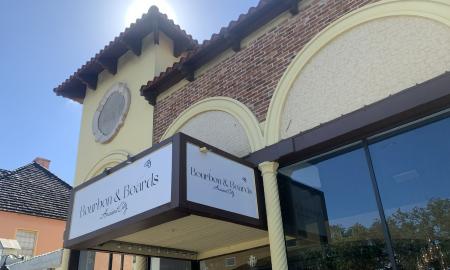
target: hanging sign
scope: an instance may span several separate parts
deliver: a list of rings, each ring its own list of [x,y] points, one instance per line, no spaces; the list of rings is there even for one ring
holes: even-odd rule
[[[261,216],[261,204],[259,195],[262,191],[256,177],[254,165],[186,135],[180,133],[167,140],[162,142],[73,189],[65,237],[65,247],[79,249],[88,248],[127,235],[190,215],[197,215],[264,229],[265,225]]]
[[[171,200],[172,176],[172,145],[168,144],[161,148],[120,169],[85,187],[80,189],[75,193],[70,224],[69,240],[118,222],[170,202]]]
[[[200,147],[188,142],[187,147],[187,173],[187,200],[212,207],[254,218],[259,218],[257,196],[257,192],[255,182],[255,173],[253,168],[249,167],[210,151],[200,151]]]

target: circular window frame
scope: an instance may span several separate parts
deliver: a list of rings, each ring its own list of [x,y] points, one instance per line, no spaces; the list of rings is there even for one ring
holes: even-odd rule
[[[96,142],[101,143],[107,143],[111,141],[115,136],[123,125],[129,109],[131,98],[130,92],[128,87],[125,83],[119,82],[112,86],[108,91],[103,97],[99,104],[97,109],[94,114],[92,125],[92,131]],[[111,96],[116,93],[117,93],[124,97],[125,103],[121,112],[119,113],[121,114],[118,120],[115,124],[113,130],[108,134],[103,134],[99,126],[99,119],[102,111],[105,105]]]

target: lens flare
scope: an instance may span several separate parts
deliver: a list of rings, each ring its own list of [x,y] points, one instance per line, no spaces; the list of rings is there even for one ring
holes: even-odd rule
[[[176,15],[173,9],[166,0],[134,0],[130,5],[127,10],[125,17],[125,25],[128,26],[133,23],[145,13],[146,13],[153,4],[158,7],[160,12],[167,15],[169,19],[176,20]]]

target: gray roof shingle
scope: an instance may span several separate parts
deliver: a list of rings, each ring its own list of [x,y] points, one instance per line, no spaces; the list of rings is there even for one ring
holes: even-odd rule
[[[5,211],[32,215],[64,220],[67,219],[70,194],[72,187],[43,167],[37,163],[34,162],[12,171],[0,170],[0,211]]]
[[[0,169],[0,177],[2,177],[2,176],[7,174],[10,172],[8,170]]]

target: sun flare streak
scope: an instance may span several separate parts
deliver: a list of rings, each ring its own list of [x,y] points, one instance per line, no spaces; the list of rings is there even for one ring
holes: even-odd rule
[[[158,7],[160,12],[167,15],[169,19],[176,20],[176,15],[173,9],[170,5],[166,0],[133,0],[129,6],[126,12],[124,25],[128,26],[133,23],[144,14],[148,11],[151,6],[154,5]]]

